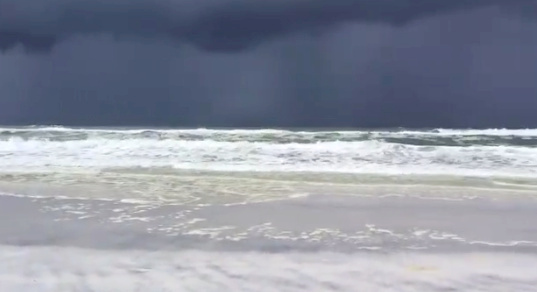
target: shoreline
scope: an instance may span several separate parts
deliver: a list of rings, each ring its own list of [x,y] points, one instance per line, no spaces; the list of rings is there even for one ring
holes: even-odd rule
[[[140,247],[151,250],[184,249],[194,248],[211,250],[266,251],[324,251],[357,252],[364,250],[390,252],[418,250],[422,252],[435,251],[449,252],[464,251],[504,251],[530,253],[537,253],[537,226],[531,223],[537,220],[537,200],[498,200],[482,198],[477,200],[443,201],[404,197],[356,197],[332,195],[319,195],[272,201],[237,204],[190,205],[92,200],[18,197],[0,195],[0,213],[5,214],[9,221],[0,222],[0,245],[26,246],[30,245],[75,246],[103,249],[135,249]]]

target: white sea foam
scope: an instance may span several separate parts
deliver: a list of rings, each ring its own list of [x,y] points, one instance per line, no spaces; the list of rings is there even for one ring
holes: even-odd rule
[[[102,128],[75,128],[59,126],[34,126],[30,127],[6,127],[0,128],[0,132],[48,132],[52,131],[61,132],[81,132],[79,131],[94,133],[142,133],[148,131],[155,131],[163,133],[180,133],[203,134],[207,135],[214,134],[281,134],[290,133],[303,134],[314,133],[309,131],[295,131],[280,129],[209,129],[205,128],[191,129],[163,129],[141,128],[108,129]],[[439,136],[454,135],[469,135],[506,136],[537,136],[537,129],[508,129],[504,128],[488,129],[449,129],[437,128],[439,129],[421,130],[392,129],[388,131],[370,130],[336,130],[332,131],[322,130],[314,132],[316,133],[335,133],[352,135],[362,133],[378,133],[383,134],[388,133],[406,135],[435,135]]]
[[[345,184],[364,184],[372,181],[399,184],[406,180],[407,184],[440,181],[445,185],[469,185],[494,188],[536,190],[537,184],[537,129],[513,130],[501,129],[479,130],[453,130],[441,129],[422,131],[410,130],[372,131],[296,131],[269,129],[265,130],[159,129],[81,129],[57,127],[0,128],[0,184],[17,182],[30,186],[47,178],[47,183],[66,182],[85,184],[83,189],[72,190],[78,193],[90,190],[86,186],[93,186],[96,192],[111,194],[110,186],[116,186],[117,193],[126,193],[127,189],[157,196],[186,191],[185,200],[199,199],[197,195],[191,198],[190,194],[197,192],[242,196],[310,194],[312,189],[323,191],[327,189],[312,183],[321,182],[332,191],[343,189]],[[134,176],[137,174],[169,175],[183,170],[182,181]],[[195,172],[218,172],[224,175],[199,175]],[[309,186],[297,186],[296,181],[307,181]],[[237,203],[243,200],[230,200],[221,203]],[[55,174],[48,177],[27,174]],[[45,186],[35,184],[42,193]],[[353,192],[355,188],[348,188],[344,192]],[[384,177],[369,179],[374,175]],[[437,179],[430,176],[445,177]]]
[[[513,146],[477,146],[463,147],[441,146],[421,146],[375,141],[361,141],[353,142],[335,141],[315,143],[292,143],[280,144],[269,142],[225,142],[209,140],[193,141],[173,140],[135,139],[126,140],[98,139],[67,141],[53,141],[9,139],[0,142],[0,156],[2,160],[2,171],[48,170],[72,168],[81,169],[97,169],[117,167],[172,167],[182,169],[191,169],[229,171],[290,171],[407,174],[445,174],[462,175],[537,176],[537,148]]]
[[[502,128],[504,129],[480,129],[482,130],[474,129],[459,130],[449,129],[437,129],[438,134],[443,135],[479,135],[502,136],[537,136],[537,129],[508,129]]]
[[[55,291],[208,291],[250,291],[254,292],[273,291],[283,292],[288,291],[395,291],[399,292],[414,291],[488,291],[520,291],[528,292],[537,291],[537,257],[530,255],[502,254],[426,254],[405,253],[384,255],[371,253],[348,254],[328,253],[302,253],[268,254],[259,253],[182,251],[178,252],[134,251],[104,251],[70,248],[40,247],[5,247],[0,247],[0,291],[30,291],[34,292]]]

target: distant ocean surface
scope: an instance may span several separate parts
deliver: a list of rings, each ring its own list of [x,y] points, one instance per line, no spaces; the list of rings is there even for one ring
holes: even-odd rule
[[[537,291],[537,159],[537,129],[491,129],[479,130],[435,129],[333,130],[76,128],[35,126],[31,127],[0,127],[0,213],[9,218],[0,222],[0,261],[7,264],[0,265],[0,291],[399,291]]]

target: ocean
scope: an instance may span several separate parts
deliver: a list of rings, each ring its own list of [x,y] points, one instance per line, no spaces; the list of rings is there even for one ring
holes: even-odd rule
[[[33,127],[0,127],[0,272],[0,291],[304,291],[518,291],[537,291],[537,129],[466,129],[359,129],[355,130],[269,129],[175,129]]]

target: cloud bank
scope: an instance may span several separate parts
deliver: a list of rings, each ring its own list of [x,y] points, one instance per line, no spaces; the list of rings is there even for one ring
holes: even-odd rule
[[[458,0],[442,1],[420,0],[273,0],[269,1],[257,0],[51,0],[38,2],[27,0],[0,0],[0,49],[5,51],[20,44],[31,52],[47,52],[58,42],[76,35],[109,34],[117,36],[139,36],[157,38],[167,38],[192,44],[204,50],[219,52],[238,52],[275,37],[297,32],[313,32],[348,22],[381,23],[392,25],[402,25],[430,16],[477,8],[492,7],[534,15],[531,11],[535,11],[537,6],[533,0]]]
[[[110,126],[262,127],[537,127],[537,20],[537,0],[243,0],[6,0],[0,0],[0,49],[9,53],[0,54],[0,124],[49,124]]]

